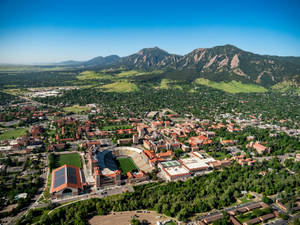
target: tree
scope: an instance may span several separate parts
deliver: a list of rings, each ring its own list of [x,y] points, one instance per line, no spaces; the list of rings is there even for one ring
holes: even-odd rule
[[[271,204],[273,201],[264,194],[263,193],[262,201],[267,204]]]
[[[278,216],[284,220],[288,220],[289,216],[284,213],[279,213]]]
[[[132,225],[141,225],[141,223],[137,218],[133,217],[130,222],[131,224]]]
[[[188,212],[186,208],[182,208],[177,215],[177,216],[180,221],[182,221],[186,222],[188,217]]]
[[[290,221],[292,222],[288,224],[292,225],[300,225],[300,218],[296,218],[292,221]]]

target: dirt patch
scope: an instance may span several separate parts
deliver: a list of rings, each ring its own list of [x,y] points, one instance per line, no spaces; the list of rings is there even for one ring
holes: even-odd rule
[[[13,204],[8,206],[2,210],[1,209],[0,213],[6,212],[9,212],[18,206],[17,202],[16,204]]]
[[[88,222],[92,225],[129,225],[131,220],[132,216],[135,216],[141,221],[145,219],[146,220],[151,224],[156,225],[158,220],[159,221],[163,221],[172,219],[172,218],[162,215],[152,211],[145,211],[143,210],[139,211],[132,211],[120,212],[110,213],[109,215],[101,216],[95,216]]]

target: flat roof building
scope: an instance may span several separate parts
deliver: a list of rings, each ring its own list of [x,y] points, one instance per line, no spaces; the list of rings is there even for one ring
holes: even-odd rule
[[[190,173],[188,169],[187,169],[177,161],[176,160],[172,160],[172,161],[161,162],[158,164],[159,168],[161,168],[162,173],[166,179],[166,180],[171,181],[179,179],[186,178],[190,176]]]
[[[192,154],[189,154],[189,158],[185,158],[180,160],[181,164],[187,169],[188,169],[190,173],[194,173],[196,172],[205,170],[209,168],[209,165],[205,163],[204,159],[200,159],[200,158]]]

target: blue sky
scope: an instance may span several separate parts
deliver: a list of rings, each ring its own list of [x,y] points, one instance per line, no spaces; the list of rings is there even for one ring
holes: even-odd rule
[[[248,1],[244,0],[234,1],[217,0],[195,1],[190,0],[180,1],[173,0],[125,1],[109,0],[105,1],[47,0],[0,0],[0,63],[39,63],[56,62],[66,60],[86,60],[99,55],[105,56],[113,54],[124,56],[135,53],[142,48],[157,46],[172,53],[185,54],[196,48],[203,47],[212,47],[217,45],[232,44],[245,50],[261,54],[300,56],[300,0],[256,0]]]

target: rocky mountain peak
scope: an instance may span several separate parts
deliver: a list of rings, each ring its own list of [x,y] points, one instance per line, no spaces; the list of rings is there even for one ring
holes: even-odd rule
[[[136,54],[141,55],[161,55],[159,54],[165,55],[169,55],[169,53],[157,47],[153,47],[155,48],[144,48],[137,52],[139,53]]]
[[[198,48],[183,56],[171,54],[157,47],[147,48],[142,49],[136,53],[125,57],[119,57],[114,55],[105,57],[97,57],[91,60],[84,62],[71,62],[70,64],[82,65],[88,67],[118,67],[123,66],[129,69],[141,69],[147,71],[159,69],[167,71],[174,70],[177,72],[193,71],[197,75],[211,76],[218,80],[230,80],[234,79],[249,82],[258,83],[264,85],[271,85],[280,82],[284,80],[295,79],[299,80],[300,68],[300,57],[287,57],[260,55],[244,51],[230,44],[222,46],[218,46],[211,48]]]

